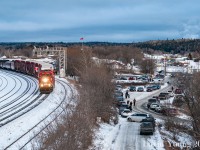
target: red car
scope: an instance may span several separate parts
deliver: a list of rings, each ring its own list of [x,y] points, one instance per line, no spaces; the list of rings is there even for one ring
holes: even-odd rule
[[[182,94],[183,93],[181,89],[176,89],[175,92],[175,94]]]

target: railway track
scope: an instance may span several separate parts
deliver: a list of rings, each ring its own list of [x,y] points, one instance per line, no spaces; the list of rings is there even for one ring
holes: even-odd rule
[[[34,129],[37,128],[51,117],[52,117],[55,112],[56,114],[52,120],[47,123],[46,123],[44,127],[43,127],[32,136],[25,144],[21,145],[22,146],[18,149],[21,150],[23,149],[34,139],[43,131],[52,123],[66,110],[62,109],[62,103],[63,105],[66,100],[66,99],[65,95],[62,99],[62,100],[57,107],[53,110],[44,118],[40,121],[34,126],[18,138],[9,145],[6,148],[5,146],[5,150],[10,148],[20,140],[24,137],[31,132],[33,132]],[[60,80],[55,80],[58,82],[62,85],[64,89],[64,93],[62,94],[67,95],[68,92],[71,92],[72,93],[70,97],[69,98],[70,100],[66,107],[70,107],[71,105],[72,100],[73,102],[73,98],[75,94],[74,94],[73,90],[70,85],[65,82]],[[69,91],[66,89],[64,84],[65,84],[69,87],[70,91]],[[60,110],[58,113],[59,108]]]
[[[39,105],[42,101],[43,100],[49,96],[47,95],[42,96],[44,95],[39,94],[39,92],[37,88],[37,83],[36,79],[32,78],[29,79],[29,76],[17,73],[10,71],[4,71],[0,70],[3,72],[3,75],[10,76],[14,81],[19,80],[18,83],[21,83],[19,87],[16,91],[12,93],[13,87],[12,90],[9,92],[11,93],[10,95],[6,97],[7,93],[2,96],[0,100],[1,107],[0,108],[0,125],[3,126],[18,118],[26,113]],[[23,86],[22,81],[23,80],[26,82],[27,86],[23,92],[18,96],[9,101],[8,102],[8,98],[11,98],[17,94],[22,87]],[[32,87],[35,87],[32,91],[31,93],[30,90]],[[42,100],[38,101],[37,100],[42,98]],[[17,83],[16,81],[14,87],[16,87],[16,83]]]
[[[20,95],[18,96],[13,100],[8,103],[1,105],[0,110],[0,120],[1,126],[4,126],[9,123],[30,111],[31,110],[36,107],[46,99],[49,95],[45,94],[39,94],[36,96],[34,95],[38,93],[37,86],[37,80],[26,75],[10,71],[4,70],[0,71],[4,73],[3,74],[11,77],[15,80],[19,80],[13,77],[17,75],[20,81],[17,81],[18,84],[22,79],[26,82],[27,86],[26,90]],[[11,149],[20,144],[23,143],[20,148],[18,147],[17,149],[22,149],[26,147],[29,143],[43,131],[53,122],[65,111],[62,107],[66,100],[66,95],[71,95],[67,98],[71,100],[67,103],[67,107],[71,107],[71,103],[75,94],[74,94],[73,90],[69,84],[64,81],[60,79],[56,79],[56,82],[60,84],[64,90],[63,91],[63,95],[62,99],[58,104],[56,108],[54,109],[45,117],[18,138],[16,139],[11,143],[3,148],[4,149]],[[5,77],[0,74],[0,90],[3,85],[3,84],[7,86],[9,82],[10,81],[7,81]],[[19,91],[15,89],[16,91],[9,95],[9,97],[11,97]],[[34,130],[35,134],[27,141],[27,140],[30,136],[31,133],[32,135]],[[30,92],[30,88],[32,87],[35,86],[35,89]],[[5,100],[6,99],[1,100],[0,98],[0,104],[4,102]],[[29,96],[25,98],[23,99],[23,98],[23,97],[28,94]],[[24,139],[26,139],[26,143],[19,141],[25,141]],[[38,128],[42,127],[43,126],[39,131]],[[20,100],[19,102],[19,98],[24,100]],[[20,89],[22,85],[21,84],[19,89]],[[46,123],[44,127],[44,123],[44,122]],[[20,107],[21,105],[24,107]],[[52,116],[54,116],[53,120]],[[21,108],[17,109],[19,107]]]

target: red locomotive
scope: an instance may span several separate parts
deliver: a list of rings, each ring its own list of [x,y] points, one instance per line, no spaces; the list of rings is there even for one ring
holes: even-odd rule
[[[53,65],[41,61],[33,60],[26,60],[28,61],[22,60],[0,60],[0,68],[11,70],[22,73],[30,75],[35,77],[38,78],[39,82],[39,89],[42,94],[45,93],[45,94],[50,93],[52,92],[55,86],[55,77],[53,67]]]
[[[39,88],[41,93],[49,93],[53,91],[55,83],[55,80],[53,71],[49,70],[44,70],[46,71],[41,70],[43,71],[40,71],[39,76]]]

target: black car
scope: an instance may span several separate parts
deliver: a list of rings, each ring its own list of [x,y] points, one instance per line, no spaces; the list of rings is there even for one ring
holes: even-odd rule
[[[150,122],[142,122],[140,126],[140,135],[145,134],[149,134],[153,135],[154,129],[153,124]]]
[[[146,89],[147,93],[148,92],[154,91],[153,90],[151,86],[148,86]]]
[[[129,91],[136,91],[136,87],[134,86],[130,86]]]
[[[152,116],[150,116],[146,118],[141,121],[142,122],[151,122],[153,126],[155,132],[156,121],[155,123],[155,118]]]

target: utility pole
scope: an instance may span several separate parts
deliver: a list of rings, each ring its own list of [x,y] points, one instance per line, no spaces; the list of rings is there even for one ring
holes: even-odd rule
[[[165,75],[166,77],[166,56],[165,54],[164,63],[164,67]]]

